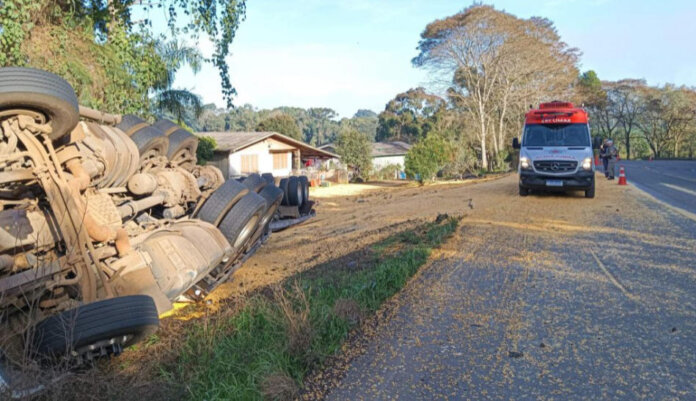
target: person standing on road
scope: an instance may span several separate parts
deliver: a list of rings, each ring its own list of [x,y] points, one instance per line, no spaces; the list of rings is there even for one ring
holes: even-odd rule
[[[606,150],[608,139],[605,138],[602,143],[602,144],[599,149],[599,156],[602,162],[605,178],[609,178],[608,167],[608,160],[606,156]]]
[[[605,156],[607,160],[605,172],[606,170],[607,179],[612,180],[615,178],[615,165],[617,160],[618,152],[617,148],[614,145],[612,140],[608,139],[604,150]]]

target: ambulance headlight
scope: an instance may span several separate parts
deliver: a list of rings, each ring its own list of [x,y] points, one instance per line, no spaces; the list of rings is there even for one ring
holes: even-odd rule
[[[589,158],[585,158],[582,163],[582,168],[585,170],[591,170],[592,166],[592,159],[588,157]]]
[[[520,167],[523,169],[528,169],[531,167],[529,158],[525,157],[521,157],[520,160]]]

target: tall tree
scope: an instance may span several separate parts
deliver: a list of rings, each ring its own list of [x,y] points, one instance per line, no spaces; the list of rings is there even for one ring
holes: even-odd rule
[[[433,129],[437,121],[438,114],[445,106],[445,101],[438,96],[426,92],[424,88],[420,87],[399,94],[386,105],[385,109],[379,116],[376,138],[377,141],[386,141],[393,140],[413,142],[424,136]]]
[[[624,144],[626,152],[626,158],[631,160],[631,136],[634,130],[640,110],[640,92],[646,85],[645,80],[624,79],[610,85],[608,95],[612,100],[611,104],[616,108],[615,114],[621,128],[624,138]]]
[[[257,131],[277,132],[297,140],[302,140],[302,133],[298,125],[292,117],[283,113],[278,113],[267,118],[261,121],[256,128]]]
[[[413,65],[430,69],[445,85],[449,86],[448,95],[453,104],[461,110],[470,114],[476,125],[481,167],[489,168],[489,141],[492,145],[495,159],[500,160],[500,153],[511,132],[507,127],[508,113],[511,109],[520,110],[533,100],[551,99],[569,96],[572,84],[577,76],[578,51],[563,43],[552,23],[543,18],[520,19],[487,5],[474,5],[457,14],[430,23],[422,33],[418,48],[420,54],[413,59]]]

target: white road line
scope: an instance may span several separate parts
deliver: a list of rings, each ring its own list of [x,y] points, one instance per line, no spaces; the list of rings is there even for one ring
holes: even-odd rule
[[[665,183],[661,184],[671,189],[680,191],[691,195],[696,196],[696,192],[688,189],[684,188],[671,184],[670,184]]]
[[[633,182],[631,187],[627,187],[629,191],[634,190],[638,195],[657,203],[679,214],[696,222],[696,214],[690,212],[686,210],[659,199],[640,185]]]

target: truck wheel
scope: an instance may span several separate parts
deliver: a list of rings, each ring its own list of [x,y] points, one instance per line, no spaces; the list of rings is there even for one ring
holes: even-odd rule
[[[249,191],[245,186],[234,180],[227,180],[224,184],[214,191],[211,195],[205,202],[198,212],[195,217],[210,223],[216,226],[218,226],[228,212],[242,197],[246,195]]]
[[[283,178],[279,181],[278,188],[282,190],[284,194],[281,203],[281,205],[287,206],[289,205],[288,194],[288,178]]]
[[[267,206],[262,218],[259,224],[259,229],[265,228],[265,227],[271,220],[282,200],[284,195],[283,191],[277,187],[268,185],[259,194],[263,197],[266,202]]]
[[[523,196],[527,196],[529,193],[529,189],[524,187],[520,185],[519,188],[519,195],[525,197]]]
[[[169,144],[167,154],[167,158],[171,161],[192,168],[195,164],[195,157],[198,144],[198,138],[180,126],[169,120],[165,119],[160,119],[153,124],[154,127],[162,132],[169,140]]]
[[[309,201],[309,182],[308,177],[304,176],[297,177],[301,183],[302,187],[302,203],[298,206],[302,206],[305,204]]]
[[[234,249],[237,252],[243,249],[243,248],[256,230],[266,207],[266,201],[258,194],[250,191],[235,204],[219,225],[219,229],[223,233]]]
[[[178,125],[172,121],[167,119],[160,119],[155,122],[152,126],[158,129],[168,136],[172,133],[178,129],[181,129],[181,126]]]
[[[47,122],[52,128],[52,133],[48,135],[51,140],[55,140],[70,132],[77,125],[79,118],[79,110],[78,101],[74,91],[70,84],[60,77],[52,73],[36,69],[20,67],[6,67],[0,69],[0,110],[17,109],[26,109],[39,112],[45,115]]]
[[[261,175],[264,180],[266,180],[268,186],[269,185],[274,185],[275,187],[275,179],[272,173],[264,173]]]
[[[586,190],[585,191],[585,198],[590,198],[590,199],[595,197],[595,184],[593,179],[593,182],[590,188]]]
[[[269,185],[264,188],[259,194],[263,197],[266,202],[266,206],[256,230],[250,240],[247,246],[252,246],[262,235],[268,231],[268,227],[277,209],[281,204],[284,194],[278,187]]]
[[[125,115],[120,123],[116,127],[122,130],[137,146],[139,153],[141,162],[147,159],[158,156],[166,155],[169,145],[169,141],[162,131],[150,125],[139,117],[132,115]]]
[[[288,199],[288,205],[293,206],[301,206],[303,203],[303,191],[301,182],[297,176],[293,176],[288,178],[288,189],[287,193]]]
[[[184,129],[179,129],[168,136],[169,144],[167,155],[168,159],[184,167],[193,168],[196,163],[196,152],[199,141],[197,137]]]
[[[159,320],[155,303],[151,297],[144,295],[134,295],[108,299],[87,304],[49,317],[38,323],[34,329],[34,344],[38,353],[44,356],[59,356],[74,350],[80,355],[88,358],[113,354],[118,355],[124,348],[136,343],[156,331],[159,326]]]
[[[258,193],[264,188],[267,184],[266,180],[262,178],[259,174],[254,173],[245,178],[241,183],[251,191]]]

